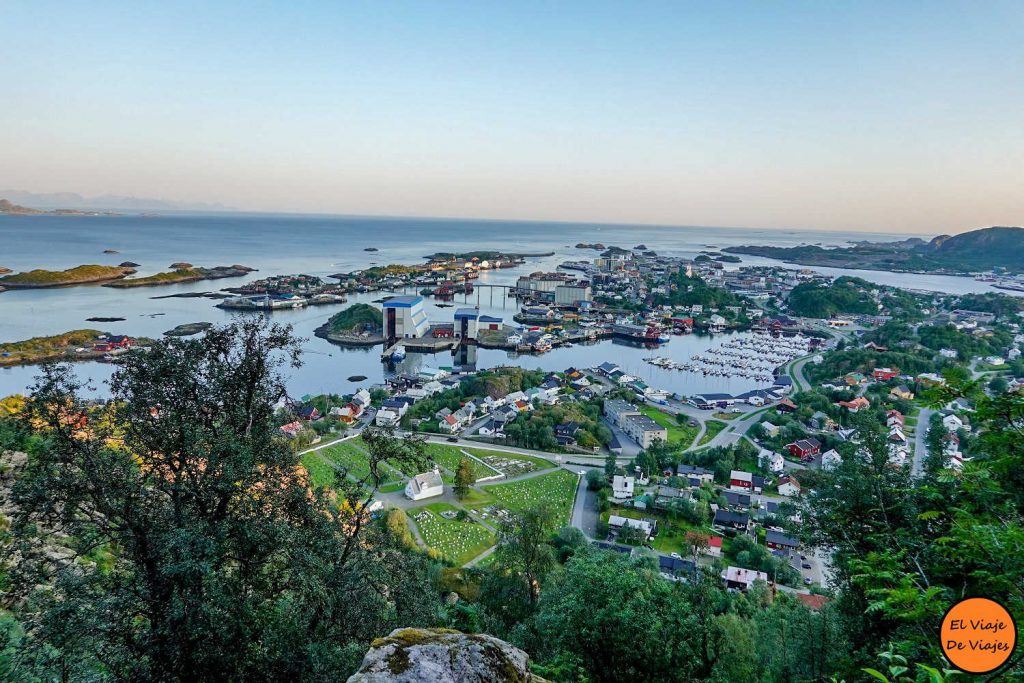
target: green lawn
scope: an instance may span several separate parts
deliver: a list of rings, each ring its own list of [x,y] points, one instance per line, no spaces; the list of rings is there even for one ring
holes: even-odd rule
[[[516,476],[534,471],[554,468],[556,464],[547,459],[542,457],[517,453],[490,450],[478,448],[465,449],[492,467],[511,477]]]
[[[688,557],[690,550],[686,542],[686,533],[696,531],[708,535],[714,534],[710,528],[699,529],[695,527],[692,528],[680,521],[669,521],[664,514],[646,510],[639,510],[623,507],[613,507],[611,510],[600,515],[601,521],[607,523],[609,516],[614,515],[635,519],[657,520],[657,533],[650,543],[656,551],[667,554],[674,552],[679,553],[684,557]]]
[[[335,469],[324,456],[321,451],[315,451],[306,454],[301,458],[301,462],[309,474],[310,480],[314,487],[323,487],[321,486],[333,487],[337,473]]]
[[[425,444],[427,454],[441,467],[447,470],[453,475],[457,472],[461,460],[466,457],[459,447],[432,443]],[[474,481],[484,478],[497,475],[497,471],[472,458],[468,458],[474,475]]]
[[[369,473],[369,461],[368,454],[356,445],[357,438],[335,444],[314,452],[346,469],[353,478],[364,479]]]
[[[567,470],[559,469],[553,472],[514,482],[481,487],[495,504],[513,512],[519,512],[544,502],[552,505],[558,514],[559,525],[568,524],[579,476]],[[477,503],[476,507],[482,507],[482,503]]]
[[[436,503],[407,510],[407,513],[417,526],[424,541],[429,547],[437,551],[447,560],[457,565],[462,565],[479,555],[496,542],[495,535],[485,527],[471,520],[461,521],[443,518],[440,513],[445,511],[458,512],[457,507],[444,503]]]
[[[724,429],[728,426],[725,422],[710,419],[705,422],[705,432],[702,436],[698,445],[701,446],[708,443]]]
[[[369,475],[369,456],[365,442],[361,438],[358,437],[330,445],[316,452],[322,454],[325,458],[346,469],[352,478],[361,480]],[[389,482],[401,480],[405,476],[400,469],[388,463],[383,463],[381,470],[383,480]]]
[[[648,405],[643,405],[639,408],[641,413],[649,417],[657,423],[668,430],[668,442],[671,444],[679,444],[685,447],[689,447],[693,442],[696,436],[699,431],[699,427],[691,427],[686,424],[681,424],[677,422],[675,416],[669,414]]]

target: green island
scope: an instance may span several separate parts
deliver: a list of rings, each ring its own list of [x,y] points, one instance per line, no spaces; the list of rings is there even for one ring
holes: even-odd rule
[[[328,333],[342,333],[358,331],[368,328],[380,330],[383,325],[383,315],[381,310],[369,304],[357,303],[331,316],[322,328]]]
[[[135,273],[136,269],[128,267],[90,264],[76,267],[61,271],[38,269],[11,274],[0,277],[0,286],[12,289],[20,289],[58,287],[105,282],[119,280]]]
[[[314,335],[329,341],[345,344],[374,344],[380,342],[383,329],[383,314],[381,310],[369,304],[357,303],[331,316],[325,323],[314,330]]]
[[[180,268],[143,277],[124,279],[105,284],[105,286],[119,288],[127,288],[155,286],[244,276],[254,270],[245,266],[233,265],[208,268],[196,267]]]

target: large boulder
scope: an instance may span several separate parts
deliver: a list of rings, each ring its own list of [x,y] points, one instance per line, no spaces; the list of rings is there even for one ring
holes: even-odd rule
[[[348,679],[348,683],[540,683],[545,680],[529,672],[529,656],[521,650],[499,639],[484,634],[467,634],[447,629],[404,628],[395,630],[386,637],[375,640],[364,658],[358,671]]]

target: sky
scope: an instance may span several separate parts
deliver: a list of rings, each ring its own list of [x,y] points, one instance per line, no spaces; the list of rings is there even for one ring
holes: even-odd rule
[[[222,204],[253,211],[469,217],[633,223],[950,233],[991,225],[1024,225],[1024,3],[1014,0],[899,2],[601,2],[397,1],[195,2],[0,1],[0,187],[37,192],[130,195]]]

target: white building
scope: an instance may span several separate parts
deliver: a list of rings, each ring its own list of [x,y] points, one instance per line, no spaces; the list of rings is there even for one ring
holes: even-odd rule
[[[435,471],[419,474],[410,479],[405,488],[405,494],[407,498],[416,501],[432,497],[443,495],[444,491],[444,485],[440,474],[436,469]]]
[[[416,295],[394,296],[383,303],[385,337],[398,339],[407,338],[419,338],[424,336],[429,328],[426,312],[423,305],[423,297]]]
[[[800,486],[798,482],[791,477],[783,477],[780,481],[778,487],[778,491],[780,495],[788,497],[798,496],[800,493]]]
[[[633,497],[635,478],[619,475],[613,476],[613,498],[617,500],[625,500]]]
[[[559,306],[577,306],[582,302],[589,302],[593,300],[592,288],[589,282],[580,280],[580,281],[567,282],[557,285],[554,290],[554,303]]]
[[[763,467],[776,474],[781,473],[784,469],[784,457],[780,454],[767,449],[762,449],[759,453],[758,458],[759,466]]]
[[[841,455],[835,449],[831,449],[823,454],[821,458],[821,469],[825,471],[832,471],[841,464],[842,460]]]
[[[956,432],[962,429],[966,429],[965,423],[957,415],[947,415],[941,421],[948,432]]]
[[[627,527],[641,530],[644,534],[646,538],[650,538],[654,530],[654,526],[650,520],[640,520],[613,515],[611,515],[608,520],[608,524],[611,529],[618,530]]]

